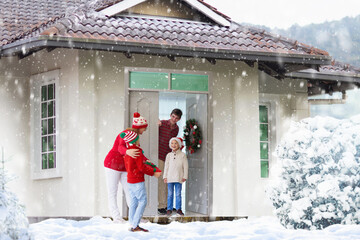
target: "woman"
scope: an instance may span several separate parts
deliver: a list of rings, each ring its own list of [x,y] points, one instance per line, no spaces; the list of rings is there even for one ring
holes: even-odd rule
[[[124,157],[126,154],[134,158],[140,154],[138,149],[128,149],[124,140],[120,136],[121,132],[116,138],[113,146],[105,158],[104,163],[107,184],[109,209],[113,220],[116,223],[120,223],[124,221],[121,216],[119,210],[117,202],[117,194],[119,185],[119,181],[120,182],[124,191],[128,208],[130,203],[130,196],[127,184],[127,173],[125,167],[124,161]],[[140,113],[135,112],[132,124],[132,128],[129,128],[124,131],[133,131],[140,135],[146,130],[148,125],[146,119],[138,114]]]

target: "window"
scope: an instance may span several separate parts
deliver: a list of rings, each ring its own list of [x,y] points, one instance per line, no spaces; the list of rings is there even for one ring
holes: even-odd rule
[[[31,76],[31,133],[32,139],[31,143],[32,149],[31,159],[32,179],[40,179],[60,177],[60,165],[59,148],[58,121],[60,113],[59,110],[59,70],[52,71]]]
[[[56,167],[56,113],[55,108],[56,110],[55,89],[55,82],[50,84],[41,86],[41,136],[42,148],[41,146],[42,169],[48,169]]]
[[[208,75],[194,74],[182,74],[174,73],[152,72],[142,72],[130,71],[129,76],[129,88],[134,89],[164,90],[188,91],[201,92],[208,92]]]
[[[259,108],[260,138],[260,160],[261,178],[268,178],[269,174],[269,148],[270,144],[269,131],[269,110],[268,106],[264,105],[260,105]]]
[[[130,72],[130,79],[129,86],[130,88],[143,89],[168,89],[168,75],[167,73],[163,73],[143,72]]]
[[[206,75],[183,74],[171,74],[171,89],[175,90],[194,91],[208,91],[208,76]]]

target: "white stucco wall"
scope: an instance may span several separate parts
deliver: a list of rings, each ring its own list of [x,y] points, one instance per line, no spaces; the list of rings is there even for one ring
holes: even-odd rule
[[[265,200],[259,206],[254,213],[256,216],[267,215],[271,215],[273,211],[271,203],[266,196],[265,191],[266,187],[274,178],[274,172],[277,171],[277,160],[275,156],[273,156],[277,143],[280,142],[283,136],[289,128],[292,121],[298,121],[309,116],[309,107],[307,97],[307,80],[291,79],[287,79],[279,80],[271,77],[263,72],[259,72],[259,102],[268,104],[270,113],[270,147],[269,151],[271,155],[269,161],[269,178],[265,179],[261,179],[262,184],[258,185],[260,188],[257,197]]]
[[[298,119],[307,115],[306,91],[294,85],[267,77],[258,71],[256,66],[253,68],[242,62],[218,60],[214,66],[204,59],[177,58],[174,63],[165,57],[134,55],[129,60],[121,53],[112,53],[91,51],[61,50],[57,49],[51,52],[43,51],[20,61],[23,67],[11,70],[11,74],[4,74],[5,69],[11,69],[12,63],[1,64],[0,84],[0,101],[10,103],[0,109],[1,116],[15,116],[16,122],[7,118],[1,120],[0,129],[7,137],[0,140],[0,146],[4,146],[9,155],[15,155],[15,160],[8,165],[10,170],[15,172],[21,178],[11,185],[27,208],[27,216],[91,216],[96,215],[109,216],[103,161],[119,132],[126,128],[125,123],[126,98],[125,91],[125,67],[154,68],[182,70],[186,73],[197,71],[209,72],[211,88],[209,95],[209,120],[212,125],[211,139],[210,174],[212,181],[210,200],[211,216],[249,216],[272,215],[271,205],[265,199],[264,188],[269,179],[260,179],[258,107],[260,101],[267,101],[273,103],[276,117],[276,142],[280,139],[291,119]],[[61,88],[59,102],[61,109],[60,124],[61,148],[62,178],[36,180],[31,179],[30,168],[30,102],[29,80],[31,75],[50,71],[59,68]],[[121,196],[118,204],[122,206]],[[2,63],[8,60],[3,58]]]
[[[88,52],[82,52],[79,59],[92,59],[87,66],[95,66],[95,79],[97,79],[96,91],[97,101],[96,128],[99,132],[96,140],[98,151],[95,172],[97,173],[96,186],[98,192],[96,195],[96,213],[102,215],[108,215],[107,204],[107,197],[104,172],[103,171],[103,160],[110,149],[117,134],[125,128],[125,109],[124,68],[128,67],[172,69],[184,69],[184,72],[189,73],[193,71],[211,71],[212,78],[212,92],[209,96],[213,114],[211,121],[213,122],[213,169],[212,173],[213,179],[213,190],[214,194],[211,196],[212,208],[212,215],[235,215],[236,207],[237,193],[234,181],[236,174],[235,146],[235,142],[231,141],[234,137],[232,133],[234,122],[233,115],[234,109],[233,80],[235,75],[244,71],[251,71],[249,66],[243,63],[228,61],[217,61],[216,65],[211,65],[209,62],[197,59],[187,59],[177,58],[176,62],[171,61],[165,57],[161,57],[134,55],[130,60],[122,54],[107,53],[91,54]],[[241,68],[236,72],[230,72],[227,68]],[[224,141],[224,133],[228,135],[229,141]],[[119,207],[122,203],[121,197],[119,200]],[[246,104],[246,98],[244,98],[244,104]],[[253,71],[253,75],[258,73]],[[224,198],[224,194],[229,196]]]
[[[218,61],[215,66],[206,61],[195,59],[187,59],[177,58],[176,62],[171,61],[165,57],[146,57],[138,55],[134,55],[132,59],[127,59],[123,54],[103,53],[97,56],[95,61],[101,64],[102,71],[97,71],[99,79],[98,90],[98,118],[99,140],[103,144],[99,144],[98,163],[99,168],[102,168],[102,161],[111,147],[116,136],[121,130],[125,128],[123,115],[125,111],[124,100],[125,96],[124,81],[124,67],[128,67],[172,69],[184,69],[184,72],[189,73],[193,71],[211,71],[213,78],[213,92],[210,96],[210,104],[215,112],[220,113],[214,115],[212,120],[214,124],[214,136],[223,136],[223,132],[232,133],[232,92],[231,94],[232,85],[229,71],[225,70],[230,62],[230,66],[235,65],[230,61]],[[213,194],[211,202],[213,202],[213,211],[220,211],[229,213],[233,212],[235,204],[233,195],[226,199],[221,197],[222,192],[230,192],[234,193],[234,185],[225,184],[231,182],[235,172],[233,171],[235,162],[231,160],[232,150],[231,144],[223,144],[223,139],[218,137],[214,137],[214,162],[214,166],[217,170],[212,172],[215,184],[213,185],[215,194]],[[106,193],[103,170],[99,171],[99,193],[98,197],[99,203],[99,214],[108,214]],[[217,169],[228,169],[225,175]]]

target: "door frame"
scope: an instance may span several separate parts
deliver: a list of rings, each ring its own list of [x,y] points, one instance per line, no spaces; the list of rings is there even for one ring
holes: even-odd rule
[[[124,95],[125,109],[124,120],[125,128],[129,126],[129,119],[130,115],[129,108],[130,104],[129,95],[130,91],[151,92],[176,92],[198,94],[207,94],[207,134],[208,134],[207,145],[208,173],[207,171],[208,185],[208,215],[212,214],[213,208],[213,145],[213,121],[209,120],[213,118],[212,103],[213,105],[212,98],[213,72],[209,71],[187,70],[185,71],[177,69],[155,68],[134,67],[124,66]],[[168,85],[168,89],[164,90],[153,89],[130,89],[129,85],[130,75],[130,71],[145,72],[168,73],[168,79],[169,83]],[[195,91],[170,90],[170,73],[185,74],[193,74],[208,75],[208,92]],[[127,207],[125,197],[123,194],[123,205],[122,203],[123,216],[128,216]]]

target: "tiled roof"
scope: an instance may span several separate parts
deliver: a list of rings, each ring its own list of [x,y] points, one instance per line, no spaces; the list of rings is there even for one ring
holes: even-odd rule
[[[330,65],[324,65],[320,66],[319,71],[312,69],[308,69],[299,71],[298,73],[300,73],[312,75],[316,74],[317,75],[333,75],[350,76],[358,78],[360,78],[360,68],[355,67],[349,64],[347,64],[333,60]],[[291,73],[288,75],[296,75],[296,73]]]
[[[325,65],[320,67],[320,73],[327,74],[331,74],[335,73],[340,74],[348,74],[356,76],[360,78],[360,68],[355,67],[349,64],[347,64],[333,60],[331,63],[331,65]]]
[[[343,83],[345,82],[349,83],[353,83],[360,87],[360,68],[358,68],[348,64],[346,64],[333,60],[330,65],[323,65],[319,67],[318,71],[313,69],[309,69],[303,70],[297,72],[293,72],[286,74],[287,77],[294,78],[309,79],[309,85],[315,87],[319,85],[314,83],[320,80],[322,84],[329,85],[337,85],[337,89],[344,90],[348,89],[352,89],[354,86],[341,84],[341,88],[339,84],[338,86],[339,81]]]
[[[32,17],[22,19],[23,27],[19,28],[21,24],[10,26],[12,14],[8,8],[2,13],[8,17],[6,21],[7,27],[0,29],[0,40],[3,45],[19,40],[46,35],[68,38],[84,39],[105,40],[141,44],[149,44],[161,46],[175,46],[189,48],[202,48],[220,50],[229,50],[250,52],[313,55],[328,56],[327,52],[277,35],[271,34],[260,29],[240,25],[233,22],[230,27],[223,27],[207,23],[177,19],[134,17],[129,16],[109,17],[93,10],[99,9],[119,1],[104,0],[90,1],[81,5],[75,12],[73,6],[80,1],[70,0],[65,2],[55,1],[57,9],[38,4],[45,1],[50,7],[52,0],[34,0],[30,12],[37,12],[38,18]],[[197,0],[225,18],[230,19],[202,1]],[[25,0],[18,3],[18,7],[31,0]],[[0,0],[2,6],[11,0]],[[21,11],[17,11],[20,17]],[[19,31],[12,30],[13,28]]]
[[[60,17],[65,15],[67,9],[74,9],[82,0],[61,1],[43,0],[0,0],[0,46],[12,41],[16,36],[31,29],[35,26],[43,22],[50,22],[55,20]]]
[[[0,0],[0,46],[12,42],[20,36],[27,32],[32,31],[42,25],[46,24],[48,25],[55,22],[60,18],[64,18],[66,14],[70,14],[79,8],[86,9],[86,8],[95,9],[100,9],[123,0],[97,0],[93,1],[85,0]]]

